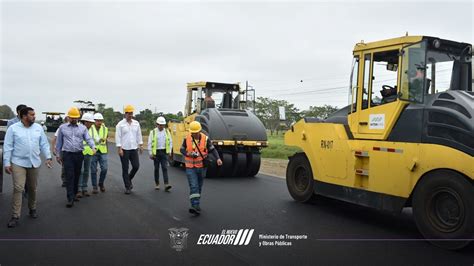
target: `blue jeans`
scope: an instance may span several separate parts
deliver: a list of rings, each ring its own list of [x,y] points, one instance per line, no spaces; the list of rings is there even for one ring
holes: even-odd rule
[[[89,177],[91,161],[92,156],[90,155],[84,155],[84,157],[83,166],[81,170],[81,174],[79,180],[79,190],[82,191],[87,191],[87,185]]]
[[[106,176],[108,168],[107,159],[107,154],[102,154],[104,153],[97,152],[93,157],[92,155],[91,164],[91,176],[92,186],[97,189],[97,164],[98,162],[100,167],[100,171],[99,186],[103,186]]]
[[[190,190],[190,197],[189,195],[191,206],[197,206],[200,204],[200,200],[203,183],[203,178],[205,177],[206,169],[204,168],[186,168],[186,173]]]

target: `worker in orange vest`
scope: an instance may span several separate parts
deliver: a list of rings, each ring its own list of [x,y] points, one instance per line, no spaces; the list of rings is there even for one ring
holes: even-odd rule
[[[222,162],[217,151],[210,141],[209,137],[201,132],[201,123],[194,121],[189,124],[189,132],[182,144],[180,151],[185,157],[185,161],[186,173],[190,189],[190,197],[189,195],[191,206],[189,212],[195,215],[199,215],[201,211],[200,205],[201,191],[202,193],[203,178],[205,175],[206,169],[205,162],[210,152],[217,160],[217,165],[221,167]]]

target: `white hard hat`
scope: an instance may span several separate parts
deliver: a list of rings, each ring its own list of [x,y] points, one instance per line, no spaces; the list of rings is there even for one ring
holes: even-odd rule
[[[166,121],[164,117],[161,116],[157,118],[156,123],[160,125],[166,125]]]
[[[84,121],[91,122],[95,122],[93,114],[89,113],[84,113],[82,116],[81,120]]]
[[[104,120],[104,119],[101,113],[95,113],[94,115],[94,119],[97,120]]]

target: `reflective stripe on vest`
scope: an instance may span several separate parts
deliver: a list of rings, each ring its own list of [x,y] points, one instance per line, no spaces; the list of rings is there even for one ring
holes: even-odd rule
[[[199,152],[195,145],[191,135],[192,134],[188,134],[186,138],[186,149],[185,164],[186,168],[202,168],[204,167],[203,163],[203,159],[202,156],[207,157],[208,152],[207,151],[207,137],[205,134],[201,133],[200,132],[201,136],[199,143],[198,143],[201,154],[199,154]],[[198,154],[197,158],[194,158],[187,155],[188,154],[192,152],[196,152]]]
[[[157,139],[158,129],[156,128],[151,132],[152,138],[152,155],[154,156],[156,155],[157,143]],[[170,145],[170,131],[169,133],[168,129],[164,129],[165,131],[165,144],[166,154],[170,154],[171,150]]]
[[[99,132],[98,133],[94,124],[92,127],[92,134],[91,136],[95,142],[97,151],[103,154],[105,154],[108,152],[107,147],[107,142],[102,139],[106,139],[108,135],[108,128],[103,124],[102,124],[99,130]],[[96,134],[100,139],[99,143],[98,141],[97,143],[95,139]]]
[[[86,141],[83,141],[84,148],[83,153],[83,155],[93,155],[93,151],[91,147],[88,145]],[[91,135],[92,137],[92,126],[90,127],[88,131],[89,131],[89,135],[92,139]]]

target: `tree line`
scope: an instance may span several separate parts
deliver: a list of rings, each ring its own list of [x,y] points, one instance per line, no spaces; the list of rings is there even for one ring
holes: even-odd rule
[[[11,119],[15,117],[15,113],[12,110],[8,105],[0,105],[0,119]]]
[[[156,120],[159,116],[163,116],[167,121],[173,120],[182,121],[184,118],[182,112],[179,112],[175,114],[171,113],[165,113],[159,112],[155,113],[151,110],[147,108],[135,114],[135,118],[140,124],[142,129],[147,130],[152,130],[156,125]],[[124,115],[122,112],[116,111],[111,107],[106,107],[106,105],[100,102],[97,106],[97,112],[99,112],[103,115],[104,119],[104,123],[110,128],[111,126],[115,126],[119,121],[123,119]]]
[[[325,119],[332,113],[338,110],[338,108],[330,105],[318,106],[311,106],[306,110],[299,110],[294,104],[284,100],[278,100],[266,97],[257,97],[255,104],[255,113],[272,135],[288,128],[294,123],[305,117],[316,117],[321,119]],[[183,121],[183,113],[179,112],[175,114],[171,113],[153,112],[149,109],[145,109],[135,114],[135,119],[140,122],[142,129],[146,130],[150,130],[154,128],[157,117],[162,116],[168,121],[172,120]],[[100,112],[104,118],[104,122],[109,128],[115,126],[119,121],[123,119],[123,113],[115,110],[111,107],[107,107],[102,103],[97,104],[97,112]],[[0,119],[10,119],[16,115],[9,106],[5,105],[0,105]],[[279,111],[279,107],[284,107],[285,111],[286,120],[282,121],[280,120]]]
[[[314,117],[322,119],[326,118],[339,109],[335,106],[328,105],[320,106],[311,106],[306,110],[300,110],[293,104],[285,100],[278,100],[265,97],[258,97],[255,103],[255,113],[272,136],[274,133],[278,134],[280,130],[285,130],[291,126],[294,123],[305,117]],[[279,107],[284,107],[286,120],[282,121],[280,120],[279,111]]]

